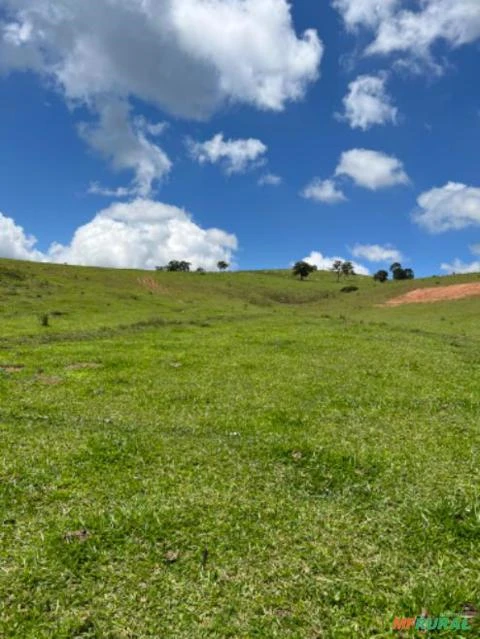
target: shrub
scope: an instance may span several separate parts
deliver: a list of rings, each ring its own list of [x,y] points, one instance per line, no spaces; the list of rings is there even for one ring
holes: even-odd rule
[[[354,292],[359,290],[357,286],[351,285],[347,285],[349,286],[344,286],[341,290],[340,288],[340,292],[347,293]]]

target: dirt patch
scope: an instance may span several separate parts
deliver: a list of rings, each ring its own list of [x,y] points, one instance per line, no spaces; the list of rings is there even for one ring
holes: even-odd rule
[[[150,291],[159,293],[161,292],[165,293],[168,289],[160,284],[152,277],[143,277],[138,279],[138,283],[142,286]]]
[[[20,372],[24,369],[24,365],[16,365],[6,364],[4,365],[0,364],[0,370],[1,370],[7,373],[15,373]]]
[[[57,385],[63,382],[63,378],[56,376],[50,376],[42,374],[38,375],[37,374],[36,381],[38,382],[48,386]]]
[[[97,363],[92,363],[87,362],[83,363],[75,363],[65,366],[66,370],[77,371],[77,370],[92,369],[97,369],[102,368],[102,365]]]
[[[480,296],[480,283],[468,283],[463,284],[416,289],[398,297],[392,299],[385,303],[384,306],[396,306],[404,304],[419,303],[429,303],[450,300],[455,300],[475,296]]]

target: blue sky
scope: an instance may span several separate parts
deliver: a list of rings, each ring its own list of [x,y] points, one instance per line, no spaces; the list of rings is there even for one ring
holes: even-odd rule
[[[196,266],[211,268],[222,258],[243,269],[288,267],[296,259],[307,258],[326,269],[336,256],[356,261],[359,272],[373,272],[399,259],[420,275],[480,270],[480,81],[480,2],[473,0],[335,0],[321,2],[273,0],[173,0],[141,2],[100,0],[88,7],[74,0],[65,0],[60,11],[56,0],[0,0],[0,256],[107,266],[151,268],[172,259],[188,259]]]

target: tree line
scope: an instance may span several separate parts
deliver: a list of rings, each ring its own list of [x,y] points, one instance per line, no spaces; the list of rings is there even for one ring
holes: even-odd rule
[[[342,276],[346,278],[356,275],[352,261],[335,260],[330,269],[336,276],[338,282]],[[303,282],[311,273],[318,270],[316,266],[302,260],[296,262],[292,269],[293,275],[300,278]],[[414,279],[414,271],[409,268],[403,268],[400,263],[396,262],[390,266],[390,271],[394,280],[403,280]],[[374,281],[384,282],[388,280],[389,276],[388,271],[382,269],[376,272],[373,276]]]
[[[157,266],[156,269],[157,271],[178,272],[191,272],[191,262],[183,260],[170,260],[167,265],[163,266]],[[217,267],[219,271],[224,271],[228,269],[230,265],[224,260],[217,261]],[[195,272],[204,273],[207,272],[203,267],[198,267]]]
[[[390,271],[394,280],[405,280],[414,279],[414,271],[409,268],[403,268],[400,263],[396,262],[390,266]],[[388,281],[389,275],[388,271],[382,269],[376,272],[372,278],[376,281],[382,282]]]

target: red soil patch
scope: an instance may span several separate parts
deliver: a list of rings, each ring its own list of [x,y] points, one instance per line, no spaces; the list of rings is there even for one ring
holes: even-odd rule
[[[398,297],[392,299],[386,302],[385,306],[396,306],[404,304],[419,303],[430,303],[439,301],[452,300],[475,296],[480,296],[480,283],[468,283],[466,284],[452,285],[446,286],[417,289]]]

